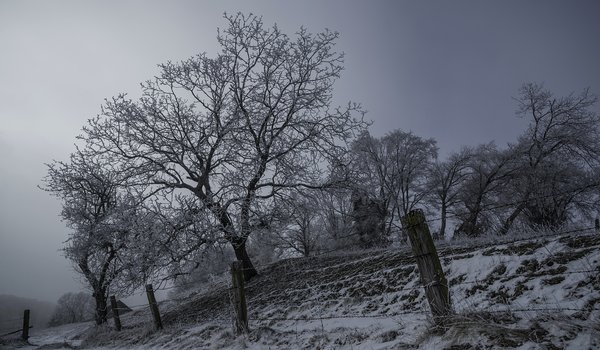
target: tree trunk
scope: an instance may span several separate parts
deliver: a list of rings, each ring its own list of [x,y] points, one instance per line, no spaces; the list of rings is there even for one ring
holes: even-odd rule
[[[95,311],[95,319],[97,326],[107,322],[107,298],[104,291],[98,290],[99,291],[94,291],[93,296],[95,300],[96,304]]]
[[[479,214],[479,209],[476,211],[472,211],[467,218],[463,221],[455,232],[456,233],[464,234],[469,237],[475,237],[480,234],[479,229],[477,226],[477,221]]]
[[[220,205],[218,202],[213,202],[208,205],[208,207],[211,211],[219,220],[224,229],[223,231],[225,238],[232,246],[237,260],[243,263],[244,280],[247,281],[258,274],[251,261],[246,249],[246,240],[247,236],[241,237],[233,234],[233,223],[228,214]],[[249,234],[248,213],[242,215],[243,219],[242,219],[245,223],[240,231]]]
[[[445,236],[446,222],[447,210],[446,205],[447,204],[443,203],[441,209],[441,222],[439,232],[437,236],[437,238],[434,234],[434,239],[443,239]]]
[[[504,235],[507,234],[516,219],[524,209],[526,207],[526,203],[524,200],[522,203],[518,205],[508,218],[505,221],[499,232],[500,235]]]
[[[246,240],[241,238],[234,238],[231,242],[233,248],[236,256],[237,260],[242,262],[243,266],[244,278],[245,281],[249,281],[254,276],[258,275],[258,273],[254,267],[248,254],[246,248]]]

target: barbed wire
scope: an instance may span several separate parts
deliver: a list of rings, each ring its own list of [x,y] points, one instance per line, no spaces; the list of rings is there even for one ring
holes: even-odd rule
[[[600,272],[600,267],[595,270],[584,270],[566,271],[562,272],[552,271],[545,271],[548,273],[541,273],[537,272],[533,274],[537,277],[546,276],[566,275],[573,274],[577,274],[596,273]],[[489,285],[489,283],[485,283],[485,279],[480,280],[479,279],[473,280],[454,283],[450,283],[452,287],[469,284],[482,285]],[[513,278],[524,277],[522,276],[516,276]]]
[[[285,322],[305,322],[342,319],[351,319],[355,318],[368,319],[383,319],[388,318],[392,319],[400,316],[411,315],[422,315],[430,313],[425,310],[413,310],[411,311],[404,311],[387,314],[378,314],[374,315],[356,314],[332,315],[315,316],[285,317],[249,317],[249,321],[262,322],[274,322],[278,321]],[[581,312],[588,312],[600,310],[599,308],[591,307],[573,308],[575,307],[524,307],[496,309],[475,309],[477,310],[466,309],[461,312],[475,313],[473,312],[484,313],[506,313],[508,314],[518,312],[562,312],[566,311]],[[218,317],[207,320],[210,322],[218,322],[229,323],[232,319]],[[597,270],[579,270],[575,271],[568,271],[562,272],[562,274],[571,273],[586,273],[597,272]],[[411,288],[402,288],[405,289],[412,289],[423,288],[422,286]],[[463,284],[471,283],[468,281],[460,283]],[[195,316],[200,316],[204,314],[199,313]],[[549,305],[560,305],[558,304],[546,304]],[[474,282],[481,282],[479,281],[471,281]]]
[[[343,319],[366,318],[370,319],[377,318],[382,319],[389,318],[395,318],[399,316],[418,314],[425,314],[428,312],[417,310],[419,311],[414,311],[398,312],[391,314],[368,315],[354,314],[319,316],[321,317],[297,317],[293,318],[277,317],[269,317],[263,318],[249,317],[248,320],[257,321],[295,321],[293,322],[302,321],[316,321],[338,319]]]
[[[328,320],[343,319],[391,319],[407,315],[427,315],[430,311],[422,310],[414,310],[410,311],[402,311],[389,314],[377,314],[373,315],[357,314],[330,315],[318,316],[281,317],[248,317],[248,321],[255,321],[264,322],[266,321],[303,322]],[[512,308],[510,307],[498,309],[472,309],[466,308],[451,315],[448,317],[460,317],[462,312],[464,314],[483,313],[505,313],[509,314],[515,312],[558,312],[566,311],[583,312],[600,311],[600,308],[590,307],[579,307],[581,308],[556,306],[550,307],[540,307],[532,306],[530,307],[518,307]],[[231,319],[218,317],[209,319],[210,322],[230,322]],[[546,305],[559,305],[557,304],[536,304],[541,306]]]
[[[480,212],[484,212],[525,203],[539,199],[549,198],[558,195],[563,195],[576,192],[597,186],[598,185],[584,185],[567,190],[544,195],[535,196],[524,199],[501,204],[499,205],[490,204],[486,205],[482,205],[479,209]],[[312,257],[316,257],[350,248],[354,248],[358,251],[365,251],[359,247],[358,247],[356,243],[352,243],[342,246],[337,246],[325,251],[321,251]],[[192,285],[197,284],[197,282],[189,282],[191,283],[186,283],[163,287],[156,288],[155,291],[162,290],[169,290]],[[595,229],[595,226],[590,228],[578,229],[550,235],[545,235],[542,237],[547,237],[560,234],[579,231],[590,230]],[[424,223],[433,223],[444,219],[440,216],[438,217],[424,219]],[[463,216],[465,214],[451,214],[444,217],[447,219],[451,219]],[[523,238],[523,239],[511,241],[516,242],[522,240],[527,240],[530,238]],[[258,270],[262,266],[256,266],[255,264],[254,268]],[[509,240],[505,243],[512,243]],[[403,229],[411,229],[409,227]],[[265,266],[271,265],[270,263]]]
[[[575,233],[590,231],[590,235],[596,235],[595,227],[585,227],[583,228],[572,229],[564,231],[560,231],[549,234],[545,234],[538,236],[533,236],[525,237],[503,240],[499,240],[483,242],[481,244],[461,246],[457,247],[452,245],[441,245],[439,248],[439,255],[442,256],[448,255],[444,249],[451,250],[450,254],[457,254],[452,252],[452,250],[465,249],[470,249],[474,250],[482,248],[495,248],[494,246],[490,246],[492,243],[498,245],[503,245],[517,243],[527,241],[541,241],[550,238],[566,236]]]
[[[439,255],[444,256],[456,254],[462,254],[464,249],[475,250],[488,247],[494,249],[498,247],[498,245],[504,245],[528,241],[543,241],[549,238],[557,237],[562,238],[573,233],[577,233],[594,230],[594,227],[587,227],[583,228],[567,230],[539,236],[534,236],[511,239],[508,240],[494,241],[495,246],[490,246],[490,242],[483,242],[482,244],[474,245],[463,245],[456,247],[452,245],[443,245],[439,247]],[[390,252],[390,248],[374,251],[375,253],[384,252]],[[255,267],[257,269],[266,268],[272,266],[273,264]],[[590,232],[589,236],[596,235],[596,231]],[[589,235],[578,235],[578,237],[585,237]],[[296,264],[290,264],[291,267],[296,267]],[[414,258],[414,256],[407,256],[407,258]],[[253,269],[241,269],[245,271]],[[457,250],[462,250],[459,252],[455,251]]]
[[[517,238],[511,238],[511,235],[498,236],[494,237],[487,236],[481,237],[473,237],[474,240],[485,240],[480,244],[464,244],[464,240],[460,241],[444,241],[436,240],[436,245],[439,250],[440,256],[448,254],[447,250],[460,249],[474,249],[487,247],[492,243],[497,245],[517,243],[524,241],[541,240],[553,237],[588,231],[592,234],[596,234],[596,226],[591,227],[578,228],[565,230],[534,236],[534,232],[529,236]],[[299,258],[309,258],[320,257],[332,253],[347,253],[343,249],[353,248],[357,254],[372,252],[385,252],[398,249],[389,247],[383,248],[374,248],[368,249],[360,248],[356,243],[352,243],[343,246],[339,246],[311,256]],[[262,265],[254,265],[254,269],[258,270],[270,267],[278,262]],[[407,253],[410,253],[410,247],[406,244]],[[243,271],[253,270],[250,268]],[[500,239],[492,239],[497,237]]]
[[[505,207],[524,203],[538,199],[548,198],[558,195],[563,195],[576,192],[590,188],[595,186],[588,185],[573,188],[565,191],[557,192],[550,194],[531,197],[525,200],[520,200],[498,205],[482,205],[480,209],[481,212],[499,209]],[[516,243],[522,241],[528,241],[534,239],[541,239],[549,237],[584,231],[592,230],[596,227],[585,227],[587,228],[576,229],[559,232],[552,234],[547,234],[537,237],[526,237],[510,240],[498,240],[493,243],[500,244],[505,244]],[[363,253],[365,249],[360,249],[355,242],[342,246],[338,246],[325,251],[321,251],[312,257],[318,257],[332,253],[339,252],[353,247],[358,252]],[[159,291],[178,289],[195,285],[198,286],[198,282],[193,281],[188,283],[180,283],[169,286],[156,288],[155,291]],[[440,245],[440,255],[445,257],[448,253],[455,254],[453,251],[454,246]],[[255,266],[244,271],[253,270],[265,269],[273,265],[273,263],[260,266]],[[431,223],[442,220],[442,217],[436,217],[425,219],[423,223]],[[467,248],[472,249],[489,245],[489,242],[479,245],[464,247],[465,246],[456,249],[463,249]],[[461,216],[461,214],[452,215],[445,215],[445,219],[450,219]],[[375,249],[375,251],[385,251],[390,249]],[[220,274],[222,275],[226,274],[227,269]],[[491,237],[485,237],[488,239]],[[201,284],[199,287],[203,287]]]
[[[371,315],[332,315],[316,317],[297,317],[293,318],[277,317],[255,317],[249,319],[253,321],[318,321],[334,319],[355,318],[392,318],[409,314],[426,314],[427,312],[423,310],[399,312],[393,314]],[[541,236],[523,237],[510,240],[504,240],[493,242],[494,244],[499,245],[510,244],[525,241],[539,241],[554,237],[571,235],[577,233],[595,230],[595,227],[585,227],[546,234]],[[600,310],[595,308],[587,308],[581,309],[562,307],[554,307],[550,308],[511,308],[491,310],[478,310],[479,312],[500,313],[514,312],[567,311],[581,311]],[[461,249],[463,253],[465,249],[474,250],[484,247],[490,247],[489,241],[482,244],[456,247],[452,245],[440,247],[440,255],[445,256],[455,254]],[[547,273],[536,273],[536,276],[548,276],[587,273],[597,273],[600,269],[586,269],[557,272],[556,270],[550,271],[544,271]],[[256,265],[252,268],[244,268],[243,271],[249,271],[268,270],[269,268],[278,267],[278,262],[261,265]],[[167,290],[186,287],[191,285],[205,287],[197,282],[188,282],[161,288],[156,290]],[[490,284],[482,280],[472,280],[453,283],[451,287],[470,284]],[[393,293],[402,290],[423,290],[423,286],[408,287],[396,288],[388,293]],[[309,299],[303,298],[302,302],[323,301],[321,296]],[[218,287],[224,287],[226,282],[217,282]],[[228,320],[224,318],[222,319],[211,319],[211,321],[222,321],[227,322]],[[162,301],[177,301],[182,299],[170,298]],[[289,264],[283,268],[292,267],[297,267],[297,264]],[[146,307],[148,304],[142,304],[129,307],[131,308],[142,306]],[[377,252],[390,250],[388,249],[374,251]],[[362,266],[357,266],[356,270],[360,270]],[[346,297],[349,298],[357,298],[357,296]],[[414,258],[414,256],[407,256],[407,258]],[[223,275],[227,273],[227,268],[223,273]],[[299,278],[292,278],[293,281]],[[489,210],[496,209],[491,207]]]
[[[11,332],[0,335],[0,338],[10,335],[18,333],[24,330],[22,328]],[[29,326],[29,329],[33,328],[33,326]]]
[[[600,311],[600,308],[577,308],[555,307],[548,308],[512,308],[484,310],[478,310],[479,312],[496,313],[502,313],[523,312],[546,312],[569,311],[581,312],[590,311]]]
[[[148,304],[139,304],[135,305],[125,305],[128,307],[118,307],[115,309],[120,310],[126,310],[135,311],[139,310],[143,307],[148,307]],[[112,310],[111,306],[106,309],[111,310]],[[139,309],[134,309],[134,308],[138,308]]]
[[[596,273],[600,272],[600,267],[595,270],[579,270],[559,272],[553,271],[543,271],[546,273],[541,273],[539,272],[535,274],[536,277],[575,274]],[[480,280],[480,279],[451,283],[449,283],[451,289],[462,285],[473,285],[488,286],[492,283],[486,282],[485,278]],[[421,291],[426,289],[426,287],[421,285],[414,285],[416,286],[408,287],[394,288],[391,290],[382,292],[381,294],[389,294],[396,293],[400,291],[411,291],[416,290]],[[354,300],[362,297],[360,296],[349,296],[333,293],[331,293],[337,296],[332,300],[340,301],[340,299],[350,299]],[[315,298],[302,298],[302,303],[321,302],[323,301],[321,297]],[[284,293],[289,294],[289,290],[278,292],[280,294]],[[513,278],[517,278],[521,276],[516,276]]]
[[[551,237],[559,236],[563,236],[568,234],[592,230],[594,228],[584,228],[580,229],[576,229],[558,232],[550,235],[546,235],[539,237],[530,237],[515,239],[508,241],[504,241],[498,244],[509,244],[524,241],[536,241]],[[553,271],[550,273],[538,273],[538,275],[543,276],[562,274],[589,273],[598,272],[595,270],[580,270],[576,271],[571,271],[559,272]],[[452,284],[452,286],[457,286],[465,284],[476,284],[483,285],[485,284],[483,280],[474,280],[470,281],[465,281]],[[391,293],[402,290],[419,290],[423,288],[422,286],[416,286],[412,287],[408,287],[396,288],[392,291],[386,293]],[[269,267],[273,267],[277,263],[273,263],[260,266],[257,266],[253,269],[249,268],[242,269],[243,271],[265,269]],[[458,249],[475,249],[489,246],[489,242],[478,246],[461,247]],[[441,250],[440,253],[444,256],[448,254],[456,254],[451,247],[450,249]],[[277,282],[281,283],[286,282],[297,281],[298,277],[282,280],[279,278]],[[180,285],[177,287],[182,287],[186,285],[198,285],[194,282]],[[184,300],[187,298],[176,299],[172,298],[167,300],[177,301],[178,300]],[[304,299],[304,301],[318,301],[311,299]],[[225,283],[221,283],[221,287],[225,287]],[[360,266],[356,268],[360,271]]]
[[[395,318],[399,316],[412,315],[418,315],[429,314],[429,312],[424,310],[417,310],[413,311],[396,312],[391,314],[367,315],[358,314],[332,315],[317,317],[304,317],[306,316],[289,318],[283,317],[249,317],[248,321],[290,321],[294,322],[305,321],[316,321],[338,319],[366,318],[370,319],[377,318]],[[461,312],[474,313],[501,313],[524,312],[546,312],[569,311],[581,312],[590,311],[600,311],[600,308],[588,308],[584,307],[580,308],[566,307],[532,307],[528,308],[513,308],[491,309],[465,309]],[[557,305],[555,304],[547,304],[550,305]],[[455,315],[449,317],[457,316]]]
[[[22,331],[22,329],[20,329],[15,331],[14,331],[0,335],[0,338],[3,337],[14,334],[18,333]]]
[[[595,269],[588,269],[565,271],[561,271],[551,270],[533,273],[536,276],[550,276],[589,273],[599,273],[600,267]],[[485,279],[479,279],[468,281],[456,282],[452,283],[451,287],[456,287],[462,285],[473,284],[485,286],[492,284]],[[415,286],[389,289],[384,292],[385,294],[393,293],[404,290],[421,290],[425,287],[418,285]],[[579,229],[560,232],[552,236],[556,236],[579,232],[590,229],[586,228],[584,229]],[[521,241],[525,240],[529,241],[542,239],[548,237],[529,237],[525,239],[518,239],[512,241]],[[303,298],[302,301],[305,302],[321,301],[321,297],[316,298]],[[334,299],[347,298],[356,299],[358,296],[338,296]],[[280,294],[280,293],[275,292],[275,295]],[[268,298],[267,296],[259,299]],[[513,278],[517,278],[520,276],[516,276]]]

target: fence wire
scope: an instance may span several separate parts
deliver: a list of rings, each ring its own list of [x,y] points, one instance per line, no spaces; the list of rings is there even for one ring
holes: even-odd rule
[[[437,240],[440,257],[447,257],[483,248],[496,248],[500,245],[505,245],[523,242],[545,242],[549,239],[568,237],[585,237],[585,232],[597,234],[594,227],[580,228],[560,231],[535,237],[522,237],[502,240],[472,245],[464,245],[440,244]],[[398,312],[382,314],[330,314],[317,316],[281,317],[268,316],[262,317],[254,315],[249,317],[249,321],[258,322],[307,322],[342,319],[393,319],[409,315],[429,315],[428,307],[421,306],[422,310],[402,310]],[[526,307],[488,308],[477,309],[465,308],[458,312],[469,313],[509,313],[546,312],[550,313],[565,312],[585,312],[600,311],[596,306],[586,307],[564,307],[559,304],[550,304],[554,307],[547,307],[538,303]],[[534,276],[550,276],[580,274],[596,274],[600,273],[600,267],[561,271],[537,271]],[[297,268],[305,262],[298,260],[281,267],[281,263],[273,263],[262,265],[256,265],[252,268],[247,268],[242,270],[253,270],[266,272],[275,267],[284,269],[291,268]],[[487,286],[491,284],[485,278],[465,281],[455,281],[449,284],[453,289],[463,285],[478,285]],[[416,281],[414,286],[393,287],[380,294],[390,294],[402,291],[409,291],[418,290],[422,292],[425,288]],[[231,294],[230,282],[220,281],[211,285],[210,292],[214,293],[220,290],[224,293]],[[197,287],[205,289],[207,287],[196,282],[189,282],[163,287],[157,290],[183,289],[187,287]],[[272,291],[258,299],[272,300],[274,296],[287,294],[289,290],[284,291]],[[323,296],[308,298],[301,298],[301,304],[312,303],[323,303]],[[346,299],[360,299],[364,296],[348,296],[333,293],[333,300],[342,301]],[[275,277],[277,283],[298,282],[299,277],[285,274],[288,278],[283,279]],[[207,321],[228,323],[232,322],[233,317],[229,318],[220,316],[207,319]],[[356,272],[362,271],[370,258],[368,256],[363,264],[350,262],[357,265],[350,270]],[[417,273],[416,263],[412,261],[403,267],[412,267],[410,274]],[[265,284],[250,282],[245,288],[262,288]],[[171,297],[162,301],[177,302],[186,301],[190,298],[175,298]],[[205,311],[189,315],[201,319],[206,318]],[[405,259],[415,260],[407,246]],[[298,287],[296,291],[310,291],[312,287],[308,286],[304,288]],[[389,252],[390,249],[372,251],[377,254]],[[147,304],[132,305],[128,308],[147,307]],[[247,301],[251,302],[257,297],[250,297]],[[233,307],[229,303],[229,310],[233,312]],[[277,303],[269,305],[277,308]],[[289,306],[289,298],[288,303],[281,306]],[[498,209],[494,207],[487,210]],[[547,256],[551,256],[549,250]],[[227,274],[227,269],[223,274]],[[311,271],[302,271],[308,273]]]
[[[5,337],[9,335],[16,334],[22,331],[22,329],[20,329],[15,331],[14,331],[0,335],[0,338]]]
[[[513,206],[533,201],[540,199],[551,198],[551,197],[575,193],[597,186],[598,185],[586,185],[573,188],[565,191],[555,192],[551,194],[534,196],[527,199],[514,201],[497,205],[492,204],[480,206],[480,212],[486,212]],[[311,257],[318,257],[334,253],[340,253],[345,250],[350,249],[354,249],[358,252],[364,252],[364,250],[356,246],[356,242],[346,245],[334,247],[324,251],[320,251]],[[551,234],[544,234],[539,238],[558,236],[578,232],[591,231],[595,231],[597,227],[587,227],[556,232]],[[159,291],[170,290],[198,285],[197,281],[196,282],[180,283],[169,286],[160,286],[154,290]],[[431,224],[439,221],[462,217],[465,214],[451,214],[444,217],[425,218],[424,223]],[[531,240],[533,237],[523,237],[516,239],[499,239],[494,241],[495,244],[507,244]],[[483,247],[490,244],[489,242],[476,246],[461,247],[456,249]],[[254,266],[252,270],[257,270],[268,267],[274,264],[269,264],[261,266]],[[452,249],[452,246],[442,243],[439,249]],[[410,227],[406,227],[403,229],[410,229]],[[485,238],[489,240],[490,236]],[[390,250],[388,249],[379,249],[382,250]],[[476,239],[479,237],[473,237]]]

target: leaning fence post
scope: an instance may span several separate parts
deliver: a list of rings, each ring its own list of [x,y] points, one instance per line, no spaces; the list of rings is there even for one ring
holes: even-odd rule
[[[22,338],[22,339],[26,341],[27,341],[29,337],[29,332],[30,310],[25,308],[23,318]]]
[[[241,261],[234,261],[231,265],[232,282],[233,290],[233,300],[235,312],[234,329],[236,334],[248,333],[248,317],[246,300],[244,286],[244,282],[243,265]]]
[[[443,270],[432,238],[422,210],[418,209],[410,212],[402,218],[402,223],[408,234],[412,248],[413,253],[416,259],[421,282],[425,289],[426,294],[436,325],[441,326],[444,319],[452,313],[448,284]]]
[[[117,331],[121,331],[121,325],[120,318],[116,298],[113,294],[110,298],[111,305],[115,327]]]
[[[155,326],[157,330],[162,329],[162,324],[159,311],[157,302],[156,301],[153,289],[152,284],[147,284],[146,287],[146,291],[149,304],[153,317],[155,325]]]

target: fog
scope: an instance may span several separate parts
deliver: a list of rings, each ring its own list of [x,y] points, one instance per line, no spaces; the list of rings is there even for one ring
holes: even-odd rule
[[[378,137],[395,128],[411,130],[419,136],[436,138],[443,156],[465,144],[473,145],[494,140],[500,145],[513,141],[524,128],[524,122],[514,116],[516,105],[512,98],[522,83],[529,81],[543,82],[552,91],[562,95],[588,87],[600,94],[600,47],[596,44],[600,33],[600,5],[593,1],[499,1],[494,3],[475,1],[432,2],[384,1],[159,1],[37,1],[5,0],[0,3],[0,252],[0,293],[55,302],[65,292],[82,290],[84,286],[59,251],[70,232],[59,219],[60,203],[37,187],[45,173],[45,161],[66,159],[74,147],[75,138],[87,119],[99,113],[103,99],[125,91],[135,97],[139,90],[138,84],[157,73],[156,64],[170,60],[176,61],[204,51],[210,55],[216,53],[216,28],[224,25],[223,12],[251,12],[261,15],[266,24],[277,23],[283,31],[291,34],[302,25],[314,32],[327,28],[340,32],[338,49],[346,53],[345,70],[336,87],[335,102],[342,104],[349,100],[362,103],[373,123],[372,132]]]

